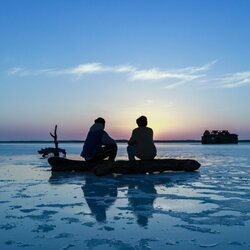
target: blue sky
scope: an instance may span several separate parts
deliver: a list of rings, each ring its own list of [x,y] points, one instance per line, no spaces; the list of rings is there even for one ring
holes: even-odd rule
[[[135,119],[141,115],[146,115],[155,133],[155,139],[199,139],[205,129],[226,129],[239,134],[240,139],[250,139],[250,18],[249,14],[250,2],[246,0],[237,1],[227,0],[214,1],[174,0],[153,1],[148,0],[68,1],[56,0],[52,1],[11,0],[0,2],[0,93],[1,107],[0,140],[16,140],[49,139],[49,133],[58,123],[60,139],[84,139],[89,127],[97,116],[105,117],[107,131],[115,138],[129,138],[132,129],[136,126]]]

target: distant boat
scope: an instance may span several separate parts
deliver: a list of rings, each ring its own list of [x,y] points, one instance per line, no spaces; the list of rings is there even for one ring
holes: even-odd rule
[[[211,132],[207,130],[203,133],[202,139],[202,144],[238,144],[238,135],[236,134],[232,134],[227,130],[212,130]]]

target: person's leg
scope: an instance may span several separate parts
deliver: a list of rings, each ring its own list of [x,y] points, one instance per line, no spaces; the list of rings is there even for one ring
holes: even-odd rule
[[[103,149],[103,154],[105,157],[104,159],[108,157],[108,160],[113,161],[114,161],[117,154],[117,145],[115,144],[107,146],[106,145]]]
[[[114,161],[117,153],[117,145],[113,144],[114,145],[110,145],[102,147],[101,152],[92,159],[91,158],[91,162],[94,162],[103,160],[108,157],[108,160],[113,161]]]
[[[136,147],[137,146],[134,146],[128,145],[127,149],[128,157],[130,161],[135,161]]]

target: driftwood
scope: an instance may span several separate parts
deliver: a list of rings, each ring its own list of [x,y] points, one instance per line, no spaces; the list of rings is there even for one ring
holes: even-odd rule
[[[51,171],[66,171],[85,172],[89,171],[93,172],[96,176],[102,176],[114,173],[121,174],[143,174],[156,172],[175,171],[194,171],[200,168],[200,163],[194,160],[188,159],[157,159],[148,161],[144,161],[140,160],[131,162],[132,161],[118,160],[120,161],[111,162],[107,160],[100,161],[96,163],[89,163],[85,161],[73,160],[57,157],[52,157],[47,160],[51,166]]]
[[[54,140],[55,148],[54,156],[59,156],[58,146],[57,135],[57,125],[55,125],[54,133],[53,135],[50,131],[50,134]]]
[[[66,156],[66,150],[64,149],[62,149],[58,147],[57,132],[57,125],[55,125],[54,133],[53,135],[50,131],[50,134],[54,140],[55,148],[50,147],[46,148],[42,148],[42,149],[37,151],[39,152],[37,153],[42,154],[42,157],[44,157],[50,154],[52,154],[56,157],[59,157],[60,152],[61,153],[65,156]]]
[[[107,175],[112,173],[123,174],[142,174],[158,172],[173,171],[193,171],[197,170],[200,166],[200,165],[201,164],[194,160],[186,159],[178,160],[180,159],[157,159],[148,161],[143,161],[141,160],[132,162],[126,161],[118,161],[113,163],[104,164],[101,166],[94,169],[94,173],[98,176],[100,176]]]
[[[50,154],[59,155],[59,153],[62,153],[65,157],[66,155],[66,150],[64,149],[59,148],[55,149],[57,148],[47,147],[49,148],[43,148],[39,150],[38,151],[39,154],[42,154],[42,157],[45,157],[49,155]]]

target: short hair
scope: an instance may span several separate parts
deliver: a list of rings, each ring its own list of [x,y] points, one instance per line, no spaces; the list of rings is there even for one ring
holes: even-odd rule
[[[100,123],[104,125],[105,125],[105,120],[103,118],[99,117],[93,122],[98,123]]]
[[[137,125],[140,127],[146,127],[147,125],[147,120],[146,116],[140,116],[136,121]]]

